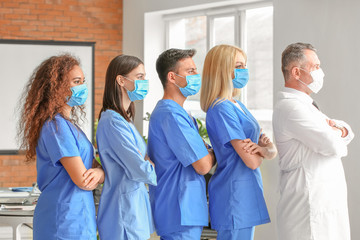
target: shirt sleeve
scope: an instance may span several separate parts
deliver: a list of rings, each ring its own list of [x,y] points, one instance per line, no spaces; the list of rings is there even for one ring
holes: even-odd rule
[[[339,156],[339,157],[347,155],[347,149],[346,144],[342,140],[340,134],[333,129],[327,124],[326,120],[326,116],[322,117],[312,114],[308,109],[306,105],[300,104],[287,109],[288,114],[286,121],[284,118],[284,124],[287,126],[283,129],[286,129],[290,137],[298,140],[311,149],[315,152],[325,156]]]
[[[198,132],[192,125],[194,124],[190,118],[177,113],[169,113],[163,120],[162,125],[163,131],[165,134],[166,140],[170,149],[171,149],[174,154],[184,167],[186,167],[204,157],[208,154],[208,152],[205,146],[203,141]]]
[[[60,117],[56,117],[54,120],[45,122],[42,131],[42,136],[41,136],[47,151],[50,157],[50,159],[53,165],[59,165],[59,160],[64,157],[70,157],[81,156],[77,145],[77,141],[70,127],[68,122],[64,119]]]
[[[105,125],[101,128],[97,128],[105,132],[103,138],[98,138],[97,142],[98,142],[100,151],[107,151],[111,158],[119,164],[124,170],[128,178],[134,181],[148,183],[148,184],[157,185],[155,169],[149,161],[144,160],[144,157],[136,145],[136,141],[129,125],[125,120],[118,118],[114,117],[109,120],[108,126]],[[99,124],[103,124],[100,121]]]
[[[247,138],[242,126],[241,121],[235,111],[235,109],[225,104],[221,106],[215,106],[211,111],[211,118],[210,116],[208,124],[211,124],[216,131],[218,138],[223,145],[230,148],[230,141],[236,139],[243,140]]]

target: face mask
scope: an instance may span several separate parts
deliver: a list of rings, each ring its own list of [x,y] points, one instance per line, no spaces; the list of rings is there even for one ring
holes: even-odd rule
[[[243,88],[248,82],[249,78],[249,74],[248,69],[234,69],[234,75],[236,77],[232,80],[234,88]]]
[[[134,82],[135,89],[132,91],[127,90],[127,93],[129,97],[130,101],[140,100],[144,99],[148,92],[149,88],[149,80],[132,80],[125,77],[123,77],[130,81]]]
[[[319,92],[323,85],[323,79],[325,75],[321,68],[318,69],[310,72],[310,74],[313,80],[313,82],[307,85],[299,79],[299,81],[310,89],[315,94]],[[302,70],[307,71],[305,70],[301,68]]]
[[[182,94],[186,97],[193,95],[195,95],[200,90],[201,84],[201,78],[200,74],[191,75],[187,75],[186,78],[177,74],[176,75],[178,76],[186,79],[187,84],[186,86],[182,88],[175,84],[180,90]]]
[[[82,105],[84,104],[87,98],[88,94],[88,90],[86,84],[82,84],[82,85],[75,86],[70,88],[72,92],[72,94],[67,104],[71,107]]]

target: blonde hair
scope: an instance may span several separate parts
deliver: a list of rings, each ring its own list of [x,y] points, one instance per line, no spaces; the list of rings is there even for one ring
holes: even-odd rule
[[[243,50],[235,46],[227,45],[217,45],[210,50],[207,54],[205,60],[203,68],[202,79],[200,102],[201,108],[206,113],[210,106],[215,105],[239,93],[239,90],[233,88],[232,79],[232,73],[234,72],[235,62],[235,57],[238,52],[242,54],[246,60],[246,55]]]

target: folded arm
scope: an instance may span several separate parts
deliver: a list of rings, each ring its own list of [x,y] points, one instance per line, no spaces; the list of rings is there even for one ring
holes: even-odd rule
[[[92,190],[96,188],[99,183],[103,183],[104,181],[104,171],[100,168],[94,168],[86,169],[86,168],[81,158],[82,157],[77,156],[75,157],[64,157],[60,159],[61,164],[62,164],[67,172],[74,183],[76,185],[80,188],[84,190]]]
[[[254,170],[260,166],[262,162],[264,157],[259,153],[252,154],[251,152],[247,151],[246,147],[249,147],[249,141],[247,141],[251,139],[242,140],[238,139],[235,139],[230,141],[231,144],[237,153],[243,161],[247,167],[248,167],[253,170]]]
[[[193,167],[198,174],[203,175],[207,174],[215,164],[216,162],[214,153],[212,148],[209,148],[208,151],[208,155],[207,155],[204,157],[193,163],[192,164]]]

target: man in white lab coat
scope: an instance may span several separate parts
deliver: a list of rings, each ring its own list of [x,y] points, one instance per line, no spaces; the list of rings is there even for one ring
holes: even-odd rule
[[[347,202],[347,187],[341,157],[347,156],[347,145],[352,139],[354,135],[349,125],[342,121],[329,118],[316,107],[310,94],[318,92],[322,88],[324,74],[320,67],[320,62],[313,46],[309,44],[295,43],[288,46],[282,54],[282,70],[285,81],[285,88],[279,93],[273,116],[273,124],[275,139],[279,154],[280,178],[280,192],[281,196],[278,205],[277,214],[278,234],[280,240],[350,240],[350,231]]]

